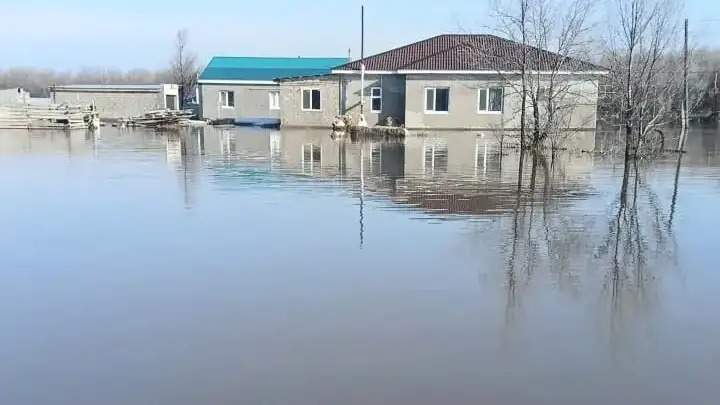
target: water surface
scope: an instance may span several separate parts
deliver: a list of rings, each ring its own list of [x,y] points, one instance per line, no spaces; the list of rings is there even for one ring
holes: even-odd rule
[[[638,404],[717,403],[720,356],[719,285],[720,137],[713,131],[695,131],[679,170],[676,156],[638,163],[623,186],[624,162],[610,157],[563,153],[555,157],[525,156],[519,178],[519,153],[496,154],[492,137],[474,133],[429,134],[397,143],[332,140],[326,131],[298,130],[205,129],[165,134],[104,128],[97,134],[0,131],[0,404],[519,404]]]

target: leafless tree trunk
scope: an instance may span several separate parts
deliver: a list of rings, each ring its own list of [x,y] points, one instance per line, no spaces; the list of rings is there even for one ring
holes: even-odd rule
[[[528,50],[527,43],[527,16],[528,0],[521,0],[520,9],[520,27],[523,49],[522,51],[520,73],[521,71],[521,95],[520,140],[520,145],[521,149],[526,149],[526,135],[525,131],[526,127],[527,103],[527,54]]]
[[[498,73],[505,85],[520,95],[520,147],[540,148],[549,137],[554,148],[566,137],[557,135],[570,124],[567,113],[572,113],[570,106],[583,96],[576,91],[578,82],[596,79],[579,75],[565,75],[569,71],[576,70],[573,65],[576,61],[585,59],[591,28],[589,18],[593,3],[589,0],[573,0],[569,2],[556,0],[494,0],[493,7],[498,31],[504,36],[521,44],[520,50],[515,55],[477,55],[481,57],[510,57],[519,74]],[[547,51],[556,54],[557,58],[547,58]]]
[[[609,82],[617,97],[609,102],[621,105],[621,120],[625,135],[625,158],[637,157],[647,145],[653,150],[655,141],[652,137],[659,133],[659,129],[677,120],[677,106],[682,86],[682,61],[678,52],[678,43],[679,12],[676,0],[615,0],[615,26],[611,28],[607,41],[606,59],[611,71]]]
[[[172,77],[174,81],[180,88],[180,106],[183,108],[187,99],[191,98],[197,84],[199,70],[197,66],[197,58],[195,54],[188,49],[189,36],[187,29],[182,29],[177,32],[174,46],[175,52],[170,63]]]

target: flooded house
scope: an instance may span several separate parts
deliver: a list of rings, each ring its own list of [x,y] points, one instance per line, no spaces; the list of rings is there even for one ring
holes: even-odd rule
[[[300,76],[319,76],[329,74],[334,67],[347,62],[347,58],[266,57],[218,57],[213,58],[201,74],[198,81],[201,111],[201,116],[208,120],[229,119],[241,124],[266,124],[275,125],[280,123],[281,115],[281,106],[279,84],[274,80]]]
[[[101,118],[111,120],[124,119],[141,115],[150,111],[162,109],[170,109],[175,110],[179,109],[179,87],[174,84],[128,85],[83,84],[84,85],[58,85],[49,87],[52,102],[57,104],[84,105],[94,104]]]
[[[519,57],[524,51],[522,44],[492,35],[450,35],[437,36],[365,58],[365,89],[361,91],[361,61],[357,60],[337,66],[327,75],[289,78],[278,80],[281,91],[281,118],[284,126],[328,127],[334,116],[349,113],[356,121],[360,113],[361,93],[364,98],[364,115],[369,125],[383,125],[389,117],[411,130],[519,130],[521,95]],[[577,133],[577,140],[583,149],[593,149],[598,95],[598,80],[608,73],[605,68],[550,52],[533,48],[524,48],[528,55],[528,66],[536,66],[534,78],[539,82],[541,99],[551,78],[555,86],[562,86],[568,96],[563,98],[564,127]]]

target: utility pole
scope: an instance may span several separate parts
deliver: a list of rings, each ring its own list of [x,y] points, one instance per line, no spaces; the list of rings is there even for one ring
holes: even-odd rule
[[[678,148],[679,152],[682,153],[684,149],[685,144],[689,130],[689,102],[688,79],[688,19],[686,18],[684,22],[684,47],[683,56],[684,60],[683,69],[683,83],[682,120],[682,128]]]
[[[364,52],[364,4],[361,7],[361,55],[360,59],[361,69],[361,89],[360,112],[360,120],[364,122],[364,107],[365,99],[364,95],[365,89],[365,75]]]

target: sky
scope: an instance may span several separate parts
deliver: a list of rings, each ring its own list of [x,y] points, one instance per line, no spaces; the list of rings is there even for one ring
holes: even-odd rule
[[[361,3],[366,5],[366,54],[376,53],[442,33],[463,32],[490,32],[493,25],[489,10],[489,0],[364,0],[304,0],[194,0],[130,0],[114,1],[92,0],[0,0],[3,22],[0,26],[0,37],[4,39],[0,49],[0,69],[12,67],[30,67],[69,70],[99,67],[126,69],[138,68],[157,69],[166,67],[172,53],[172,44],[176,31],[181,28],[189,29],[191,47],[198,55],[201,64],[205,65],[213,55],[244,56],[311,56],[346,57],[350,48],[354,58],[359,57],[360,35],[359,11]],[[687,0],[685,12],[690,21],[692,39],[700,45],[720,47],[720,0]]]

